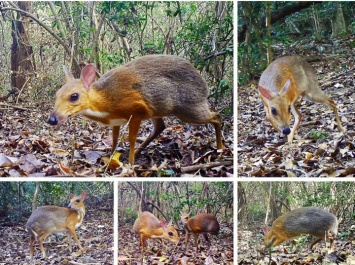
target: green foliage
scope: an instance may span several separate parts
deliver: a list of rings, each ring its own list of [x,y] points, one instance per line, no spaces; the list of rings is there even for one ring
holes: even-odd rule
[[[153,6],[149,4],[141,2],[123,1],[125,2],[115,2],[101,2],[98,7],[102,13],[107,14],[109,20],[113,20],[118,24],[123,26],[123,29],[119,33],[126,35],[129,28],[147,20],[146,19],[141,12],[137,12],[137,9],[143,6],[148,7]]]
[[[349,25],[349,29],[353,34],[355,31],[355,21],[351,22],[350,27]]]
[[[295,202],[296,200],[294,196],[292,195],[294,194],[285,194],[285,196],[288,202],[291,203]]]
[[[313,129],[312,129],[310,133],[310,134],[314,139],[319,140],[319,139],[326,140],[327,138],[327,134],[324,132],[320,132]]]
[[[219,95],[224,95],[228,93],[230,93],[231,89],[232,89],[228,81],[224,79],[220,80],[217,86],[213,91],[211,94],[212,97]]]
[[[175,175],[175,172],[173,170],[169,169],[158,169],[157,173],[158,177],[171,177]]]
[[[217,84],[214,90],[213,97],[229,96],[232,92],[233,78],[230,74],[233,74],[233,2],[227,2],[225,14],[220,21],[216,16],[216,4],[219,2],[174,2],[102,2],[98,6],[102,13],[106,14],[110,21],[114,21],[119,27],[121,31],[120,33],[128,38],[132,49],[133,54],[145,55],[154,53],[158,54],[162,53],[175,54],[189,59],[195,67],[203,72],[207,80]],[[114,62],[120,63],[119,57],[124,55],[121,51],[113,56],[109,56],[110,52],[104,50],[100,50],[100,60],[111,67]],[[217,73],[209,70],[210,66],[215,64],[223,65],[224,73]],[[220,53],[218,57],[213,56],[213,53]],[[214,43],[215,50],[212,50],[211,43]],[[172,39],[168,39],[171,35]],[[88,52],[90,50],[82,50]],[[227,85],[223,84],[227,81]]]
[[[229,182],[167,182],[163,184],[155,182],[145,182],[143,186],[145,193],[145,199],[154,202],[169,220],[171,219],[176,222],[180,221],[182,211],[189,212],[193,216],[198,213],[208,212],[217,215],[221,218],[225,217],[233,221],[233,213],[231,210],[233,203],[233,183]],[[137,213],[137,207],[136,202],[131,199],[135,191],[128,188],[123,201],[128,201],[129,207],[126,207],[120,214],[120,219],[131,220],[136,218],[130,217],[134,212]],[[153,210],[154,215],[159,215],[159,211]],[[141,182],[137,185],[141,186]]]
[[[299,237],[292,240],[295,242],[295,248],[298,249],[304,248],[305,244],[307,244],[307,240],[308,236],[307,235],[303,235]]]
[[[176,2],[166,2],[167,8],[165,11],[167,16],[170,17],[177,17],[175,16],[180,15],[182,14],[182,10],[179,6],[181,5],[176,5],[176,6],[174,5],[178,3]]]
[[[113,68],[114,67],[118,65],[116,64],[124,64],[124,61],[122,57],[119,52],[113,52],[101,51],[101,58],[100,58],[102,62],[106,64],[109,68]]]
[[[112,183],[106,182],[39,182],[40,188],[36,202],[37,206],[50,205],[67,206],[69,201],[69,194],[74,193],[72,194],[79,195],[84,190],[88,191],[88,196],[86,200],[88,205],[90,205],[90,201],[94,201],[94,197],[99,197],[103,194],[113,194],[113,187]],[[0,197],[0,219],[5,216],[8,220],[26,221],[28,216],[31,215],[33,199],[36,188],[36,182],[0,182],[0,191],[2,195]]]
[[[126,223],[134,223],[134,222],[138,217],[138,213],[134,211],[134,209],[130,207],[129,207],[125,209],[125,212],[128,213],[126,217]]]
[[[350,232],[346,230],[342,230],[337,236],[338,239],[347,239],[351,233],[348,233]]]
[[[324,2],[291,14],[286,17],[275,22],[271,26],[271,38],[269,39],[267,35],[267,30],[265,26],[266,12],[266,6],[264,2],[252,1],[238,2],[238,30],[239,36],[245,37],[239,40],[238,51],[238,83],[242,85],[247,84],[250,80],[260,76],[262,72],[266,67],[266,48],[269,43],[275,51],[280,52],[280,50],[287,51],[289,45],[303,40],[307,38],[312,39],[317,41],[323,38],[331,39],[332,24],[339,5],[341,5],[346,24],[351,24],[347,29],[339,34],[339,37],[347,36],[347,31],[355,32],[353,3],[347,2]],[[296,4],[296,2],[276,2],[271,2],[272,18],[282,9]],[[315,18],[317,23],[315,27]]]
[[[306,207],[307,206],[316,206],[325,207],[333,205],[339,198],[339,202],[340,200],[340,196],[336,198],[336,200],[330,196],[330,190],[332,187],[332,183],[328,182],[322,182],[317,185],[317,188],[313,195],[306,198],[305,199],[303,195],[300,199],[302,199],[304,203],[303,204],[302,206]]]
[[[29,34],[29,41],[35,52],[33,56],[33,62],[36,67],[36,78],[31,78],[27,86],[36,89],[35,95],[45,97],[58,89],[57,84],[63,84],[63,72],[58,70],[63,63],[67,65],[71,62],[72,71],[75,77],[79,77],[80,69],[73,61],[80,63],[93,63],[99,67],[98,71],[102,73],[137,57],[154,53],[174,54],[188,59],[202,74],[211,90],[216,103],[222,102],[221,98],[232,98],[233,86],[233,12],[234,2],[207,1],[188,1],[184,2],[174,1],[125,1],[83,2],[77,1],[53,2],[54,12],[48,2],[37,1],[32,4],[33,12],[42,23],[46,25],[61,39],[62,43],[53,38],[51,34],[38,24],[32,23],[30,27],[33,34]],[[10,20],[5,20],[6,27],[3,34],[8,39],[4,39],[4,50],[9,51],[11,40],[11,25]],[[40,78],[46,75],[51,82],[45,84],[47,89],[43,89]],[[2,53],[0,61],[9,62],[8,54]],[[8,69],[4,69],[3,73],[10,73],[9,64],[7,64]],[[231,103],[226,113],[232,113]],[[60,83],[56,80],[58,76],[62,78]],[[64,47],[68,48],[71,52],[65,51]],[[102,24],[101,31],[97,32],[100,28]]]
[[[253,220],[255,221],[259,221],[264,219],[265,217],[265,211],[264,207],[263,207],[260,205],[252,205],[251,209],[250,210],[252,217],[253,215]]]
[[[238,61],[241,62],[246,61],[244,62],[249,62],[246,68],[240,65],[238,68],[238,82],[240,85],[244,85],[248,83],[253,77],[261,75],[261,72],[266,69],[267,65],[266,54],[260,53],[258,45],[254,44],[241,43],[238,47]]]

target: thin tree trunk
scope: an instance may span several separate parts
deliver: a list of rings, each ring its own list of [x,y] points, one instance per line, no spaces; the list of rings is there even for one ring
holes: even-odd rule
[[[333,23],[332,24],[332,38],[338,37],[340,33],[347,31],[346,30],[346,26],[344,17],[341,3],[337,3],[337,8],[335,18]]]
[[[22,17],[22,13],[17,13],[17,17],[12,20],[12,35],[11,58],[11,68],[12,72],[11,77],[11,85],[20,89],[21,91],[29,78],[35,69],[33,54],[33,49],[31,45],[28,37],[27,32],[29,25],[27,17]],[[20,9],[27,12],[31,12],[31,2],[27,1],[21,1],[18,3]]]
[[[67,54],[71,55],[71,51],[68,47],[66,43],[55,33],[52,29],[47,26],[35,16],[32,14],[23,10],[17,8],[9,7],[6,7],[2,8],[2,11],[9,10],[20,12],[21,14],[34,20],[35,21],[48,32],[62,45],[65,50]],[[79,68],[79,65],[76,59],[74,58],[73,57],[74,66],[75,66]]]
[[[272,61],[273,57],[271,46],[271,14],[272,16],[271,9],[271,2],[267,1],[269,2],[266,2],[267,7],[266,21],[266,27],[267,33],[266,33],[268,41],[267,44],[267,61],[269,65]]]
[[[36,187],[33,198],[32,205],[32,211],[35,211],[37,207],[37,203],[40,187],[40,182],[36,182]]]

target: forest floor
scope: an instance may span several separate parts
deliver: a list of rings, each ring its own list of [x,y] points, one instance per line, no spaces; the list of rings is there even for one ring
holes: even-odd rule
[[[9,225],[5,226],[0,226],[0,265],[13,265],[17,264],[26,265],[30,265],[69,264],[88,264],[113,265],[113,244],[114,240],[113,223],[113,213],[105,211],[97,212],[88,211],[85,217],[83,224],[76,231],[79,239],[85,252],[83,254],[73,239],[72,244],[72,253],[70,253],[68,246],[68,241],[66,237],[58,236],[59,240],[53,235],[48,237],[44,244],[47,256],[47,258],[43,259],[38,243],[35,243],[34,252],[34,258],[32,263],[30,259],[29,246],[29,238],[28,234],[25,230],[26,223]]]
[[[349,47],[346,40],[336,46],[340,53],[344,51],[344,55],[336,56],[319,55],[320,60],[311,64],[316,71],[319,78],[319,84],[328,96],[335,101],[343,126],[347,131],[343,134],[338,130],[333,111],[327,106],[299,99],[297,106],[302,115],[302,120],[293,142],[289,144],[286,137],[280,133],[275,131],[271,124],[266,119],[265,111],[257,90],[257,84],[258,80],[247,86],[238,86],[238,145],[237,149],[238,155],[238,177],[348,177],[355,176],[355,113],[354,109],[355,99],[355,61],[353,55],[346,55],[346,52],[354,54],[354,48]],[[307,43],[312,50],[302,50],[306,43],[305,39],[303,43],[295,43],[289,47],[283,47],[278,53],[285,55],[300,55],[305,54],[312,55],[314,51],[313,47],[334,47],[325,43]],[[326,51],[325,54],[332,54],[332,51]],[[276,53],[274,58],[281,57]],[[283,53],[287,50],[287,54]]]
[[[46,123],[54,103],[54,97],[44,103],[39,100],[31,100],[20,104],[0,103],[0,177],[18,177],[22,176],[43,177],[77,176],[82,177],[104,177],[108,176],[129,177],[133,176],[148,177],[166,177],[187,176],[224,177],[233,175],[233,116],[227,114],[223,118],[223,129],[226,148],[219,150],[215,149],[216,142],[215,131],[212,125],[203,125],[183,124],[178,119],[171,117],[165,118],[166,128],[137,158],[133,167],[128,164],[129,145],[127,144],[128,136],[128,128],[124,131],[121,143],[116,149],[117,155],[110,161],[110,153],[112,142],[111,129],[79,116],[70,119],[64,124],[58,127],[53,127]],[[148,136],[152,128],[150,121],[142,123],[137,140],[137,146]]]
[[[130,264],[133,265],[152,264],[170,264],[193,265],[215,264],[228,265],[234,264],[233,257],[233,232],[228,228],[224,229],[222,228],[218,236],[214,236],[208,235],[211,243],[209,247],[204,240],[202,235],[199,236],[199,252],[196,254],[193,238],[191,238],[186,250],[185,245],[185,236],[179,230],[180,241],[176,247],[170,242],[164,240],[165,250],[162,246],[159,240],[148,240],[148,246],[145,250],[143,264],[141,261],[141,249],[138,236],[132,231],[133,224],[123,224],[125,225],[120,225],[118,243],[118,253],[119,251],[118,265]]]
[[[349,234],[349,224],[342,226],[340,223],[339,228],[340,231],[334,245],[334,251],[329,250],[329,241],[328,239],[326,246],[323,240],[318,243],[310,250],[310,245],[315,239],[314,237],[305,235],[291,241],[286,241],[280,245],[272,248],[271,260],[271,264],[355,264],[355,251],[352,240],[353,236]],[[269,264],[269,252],[265,253],[263,241],[264,237],[260,228],[264,224],[260,224],[248,229],[238,229],[238,260],[237,264]],[[341,233],[341,231],[345,231],[347,233]],[[349,238],[348,241],[344,239]]]

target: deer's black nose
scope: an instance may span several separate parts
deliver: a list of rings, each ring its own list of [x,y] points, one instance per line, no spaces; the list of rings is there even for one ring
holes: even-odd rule
[[[283,129],[282,133],[286,135],[290,134],[291,130],[290,132],[290,128],[287,128]]]
[[[58,123],[57,117],[53,114],[51,114],[51,115],[47,122],[51,125],[57,125]]]

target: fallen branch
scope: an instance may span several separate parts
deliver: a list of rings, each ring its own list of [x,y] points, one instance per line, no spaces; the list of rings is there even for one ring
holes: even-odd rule
[[[220,166],[229,166],[233,164],[233,161],[223,161],[219,162],[212,162],[205,164],[200,164],[191,166],[181,167],[181,172],[188,172],[195,171],[201,169],[206,169],[215,167]]]
[[[16,106],[9,104],[4,103],[0,103],[0,106],[10,107],[18,110],[28,111],[32,111],[32,109],[25,108],[17,106]]]
[[[69,261],[69,264],[78,265],[99,265],[102,263],[82,263],[74,261]]]

